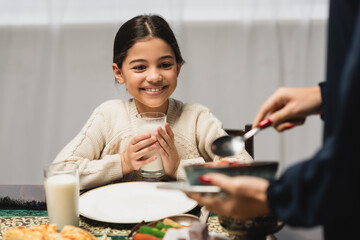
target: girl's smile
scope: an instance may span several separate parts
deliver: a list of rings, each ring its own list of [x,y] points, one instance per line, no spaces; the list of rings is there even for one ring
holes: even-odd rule
[[[163,93],[168,87],[169,86],[162,86],[158,87],[148,87],[140,88],[140,90],[144,91],[145,94],[148,94],[152,96],[159,95]]]
[[[137,41],[127,52],[127,55],[123,62],[121,70],[114,62],[113,68],[117,81],[121,84],[125,84],[129,93],[133,96],[139,113],[154,111],[166,113],[168,104],[168,100],[173,92],[174,92],[177,85],[177,78],[181,68],[181,64],[176,63],[175,55],[170,45],[160,38],[149,38]]]

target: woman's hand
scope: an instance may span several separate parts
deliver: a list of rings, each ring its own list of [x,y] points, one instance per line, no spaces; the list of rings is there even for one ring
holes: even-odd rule
[[[134,137],[130,142],[127,148],[121,155],[123,174],[124,175],[131,172],[131,171],[141,169],[139,168],[155,160],[156,160],[156,155],[146,159],[143,159],[144,155],[156,149],[157,147],[156,143],[157,141],[156,136],[151,136],[150,132],[145,134],[141,134]]]
[[[205,196],[201,194],[195,193],[188,194],[189,197],[197,201],[200,205],[204,205],[210,211],[223,216],[231,217],[242,220],[259,216],[265,215],[269,213],[266,191],[270,182],[262,178],[246,176],[233,177],[229,177],[225,175],[215,173],[204,175],[204,177],[214,185],[218,186],[225,191],[228,195],[225,197],[209,196]]]
[[[293,127],[297,125],[302,125],[305,121],[306,117],[313,114],[320,114],[322,110],[321,105],[322,101],[320,87],[316,86],[317,87],[299,88],[287,88],[283,87],[278,89],[272,96],[267,99],[258,112],[253,122],[253,127],[258,126],[259,122],[268,116],[272,122],[272,126],[278,131],[282,131]]]
[[[156,143],[158,152],[161,156],[164,169],[166,175],[168,175],[174,178],[176,178],[177,170],[180,162],[180,158],[174,143],[174,134],[171,129],[170,125],[167,122],[165,125],[165,130],[160,127],[158,128],[156,133],[155,134],[155,138],[156,136],[158,142]]]

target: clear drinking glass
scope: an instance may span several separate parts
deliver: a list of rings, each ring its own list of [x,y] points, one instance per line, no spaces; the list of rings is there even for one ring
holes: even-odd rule
[[[150,132],[153,136],[159,126],[164,128],[166,121],[166,114],[158,112],[144,112],[146,113],[141,113],[136,116],[138,120],[137,129],[137,134],[146,133]],[[152,156],[156,156],[158,158],[152,162],[141,167],[140,172],[143,178],[155,179],[164,176],[164,171],[161,158],[157,150],[154,150],[144,156],[144,159],[148,158]]]
[[[58,232],[66,225],[79,226],[79,179],[78,165],[74,163],[68,163],[62,162],[48,165],[44,169],[44,176],[45,178],[44,183],[45,189],[47,210],[50,223],[56,224]]]

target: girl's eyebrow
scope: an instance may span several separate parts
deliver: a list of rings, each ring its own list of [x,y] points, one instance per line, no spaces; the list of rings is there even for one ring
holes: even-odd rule
[[[163,56],[158,59],[161,60],[169,58],[173,59],[174,57],[170,55],[165,55],[167,56]]]
[[[128,63],[130,64],[138,62],[146,62],[146,60],[144,59],[135,59],[131,61]]]
[[[131,61],[130,60],[129,64],[140,62],[147,62],[147,60],[143,59],[135,59]],[[174,57],[170,55],[166,55],[159,58],[159,60],[161,60],[169,58],[174,59]]]

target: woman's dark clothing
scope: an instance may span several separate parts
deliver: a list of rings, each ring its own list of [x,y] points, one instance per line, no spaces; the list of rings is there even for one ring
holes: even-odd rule
[[[331,0],[330,5],[330,10],[328,30],[328,48],[326,82],[320,85],[323,101],[323,114],[324,126],[323,145],[314,157],[306,161],[297,164],[287,169],[279,179],[272,182],[267,190],[270,211],[288,224],[294,226],[308,227],[319,225],[323,226],[325,239],[354,239],[359,238],[360,222],[360,200],[358,194],[360,187],[360,123],[359,119],[360,103],[360,1],[351,0]]]

